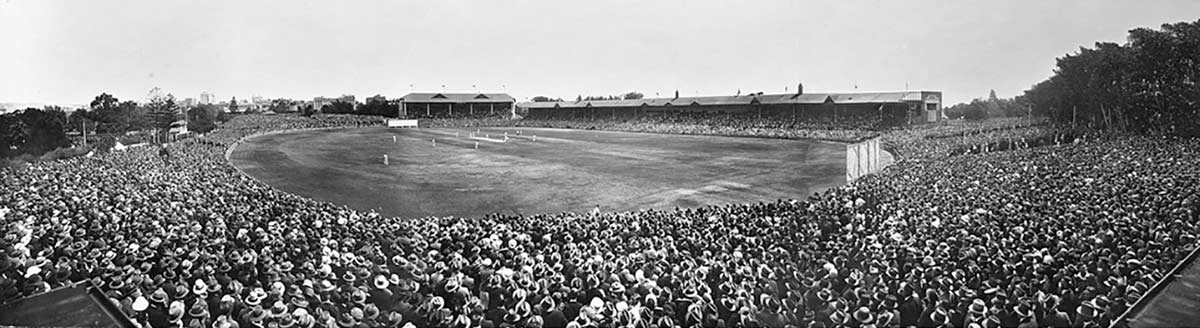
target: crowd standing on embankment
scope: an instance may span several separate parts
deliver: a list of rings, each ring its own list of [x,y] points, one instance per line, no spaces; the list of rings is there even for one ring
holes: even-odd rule
[[[914,144],[897,146],[905,160],[874,175],[808,198],[679,210],[589,214],[493,215],[480,218],[389,218],[279,192],[238,173],[225,159],[226,149],[247,135],[285,129],[378,125],[378,120],[347,116],[275,116],[240,116],[210,134],[168,145],[169,161],[160,160],[156,148],[142,148],[0,171],[0,226],[5,241],[0,260],[0,303],[76,281],[91,280],[138,322],[155,327],[561,327],[714,327],[723,326],[800,327],[981,326],[1103,326],[1121,313],[1196,245],[1200,180],[1200,140],[1163,137],[1083,138],[1036,147],[954,156],[941,143],[990,142],[1033,134],[1031,126],[951,137],[952,131],[898,131],[883,137]],[[692,124],[658,126],[652,123],[636,129],[676,133],[780,135],[799,138],[811,133],[774,126],[705,128]]]

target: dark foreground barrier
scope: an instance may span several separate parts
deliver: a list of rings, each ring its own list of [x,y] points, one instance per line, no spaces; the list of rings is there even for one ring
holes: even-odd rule
[[[106,327],[129,328],[136,327],[104,293],[86,282],[55,288],[47,292],[26,297],[0,306],[0,326],[9,327]]]

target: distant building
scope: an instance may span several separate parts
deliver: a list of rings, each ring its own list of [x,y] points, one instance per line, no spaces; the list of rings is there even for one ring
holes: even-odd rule
[[[590,100],[555,102],[533,102],[517,104],[521,109],[528,111],[527,117],[542,119],[566,119],[650,116],[668,113],[717,113],[740,114],[758,118],[777,117],[787,119],[821,121],[837,123],[876,122],[884,126],[895,126],[935,122],[942,119],[942,93],[938,91],[900,91],[902,92],[839,93],[752,94],[748,95],[660,98],[651,98],[631,100]]]
[[[338,101],[350,103],[355,111],[357,108],[357,104],[354,95],[344,95],[336,98],[316,97],[313,100],[314,109],[320,110],[322,108],[327,105],[333,105],[331,104]]]
[[[199,104],[215,104],[217,101],[215,95],[211,93],[207,92],[201,92],[199,100]]]
[[[401,116],[412,118],[459,117],[476,117],[500,114],[507,115],[512,115],[515,105],[515,98],[503,93],[411,93],[404,96],[401,100]]]
[[[200,103],[194,98],[184,98],[180,103],[181,107],[187,108],[191,108],[196,106]]]
[[[386,103],[388,102],[387,98],[381,95],[377,95],[375,96],[369,97],[364,100],[364,103],[373,103],[371,102],[380,103]]]

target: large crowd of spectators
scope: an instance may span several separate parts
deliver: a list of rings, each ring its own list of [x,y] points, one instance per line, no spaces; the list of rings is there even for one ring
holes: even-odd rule
[[[0,263],[0,304],[80,280],[99,286],[134,321],[152,327],[643,327],[859,327],[928,326],[961,327],[1106,326],[1196,246],[1200,197],[1200,140],[1146,137],[1081,141],[1006,151],[948,157],[933,161],[903,161],[876,174],[804,199],[671,210],[466,218],[391,218],[279,192],[239,173],[224,157],[227,149],[246,136],[280,130],[380,124],[375,120],[351,116],[239,116],[210,134],[160,147],[149,147],[0,171],[0,231],[4,240]]]
[[[429,121],[428,126],[461,127],[490,126],[507,126],[638,132],[673,134],[736,136],[795,139],[813,139],[835,141],[863,140],[881,134],[871,125],[856,124],[857,121],[848,119],[841,123],[807,120],[787,120],[776,118],[759,118],[752,114],[700,113],[672,113],[631,117],[599,118],[581,119],[559,118],[526,118],[518,120],[495,118],[479,120],[446,119]]]
[[[717,113],[696,113],[688,114],[675,113],[635,117],[598,118],[512,119],[504,117],[461,119],[435,119],[422,121],[422,126],[459,128],[472,127],[528,127],[702,135],[821,140],[840,142],[858,142],[873,138],[882,138],[884,147],[898,158],[908,160],[932,160],[965,153],[978,153],[1035,147],[1050,144],[1063,144],[1086,136],[1088,132],[1049,125],[1044,119],[1024,118],[1004,118],[981,121],[952,120],[939,124],[917,125],[901,128],[882,128],[875,124],[862,124],[852,120],[835,123],[826,120],[766,118],[755,117],[752,113],[733,114]]]

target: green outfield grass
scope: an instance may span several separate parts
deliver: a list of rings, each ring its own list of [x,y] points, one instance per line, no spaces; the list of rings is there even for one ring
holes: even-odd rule
[[[812,193],[845,183],[845,146],[833,143],[795,140],[675,135],[576,130],[517,128],[483,128],[474,139],[475,129],[392,129],[372,128],[292,132],[254,137],[233,150],[230,161],[246,173],[278,189],[311,198],[402,217],[443,216],[478,217],[489,213],[526,214],[588,211],[599,205],[603,211],[632,211],[642,209],[690,208],[707,205],[807,198]],[[383,155],[388,154],[390,165],[383,165]],[[510,138],[502,142],[505,131]]]

